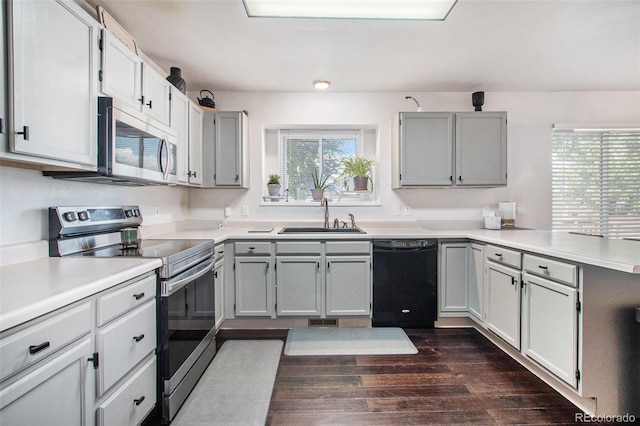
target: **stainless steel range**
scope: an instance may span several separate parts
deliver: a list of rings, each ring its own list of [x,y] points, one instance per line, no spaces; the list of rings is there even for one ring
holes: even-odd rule
[[[157,344],[158,368],[158,414],[162,423],[170,423],[215,354],[214,244],[214,240],[192,240],[142,239],[134,238],[143,219],[138,206],[75,207],[50,207],[49,212],[49,241],[50,257],[64,256],[117,257],[125,256],[159,258],[163,261],[159,274],[157,300],[158,337]]]

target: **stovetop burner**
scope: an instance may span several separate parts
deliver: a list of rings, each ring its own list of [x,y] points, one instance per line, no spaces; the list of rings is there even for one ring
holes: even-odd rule
[[[120,231],[124,228],[136,228],[143,222],[138,206],[121,206],[119,207],[53,207],[49,208],[50,228],[50,256],[127,257],[158,258],[164,263],[159,275],[161,279],[172,277],[213,255],[214,240],[156,239],[138,239],[135,245],[121,243]]]

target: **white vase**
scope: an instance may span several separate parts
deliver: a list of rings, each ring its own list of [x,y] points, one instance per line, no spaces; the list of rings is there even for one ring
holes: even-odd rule
[[[270,196],[278,196],[280,191],[281,185],[279,184],[267,184],[268,190]]]
[[[315,201],[321,201],[323,196],[324,190],[322,189],[313,188],[312,190],[311,188],[312,198]]]

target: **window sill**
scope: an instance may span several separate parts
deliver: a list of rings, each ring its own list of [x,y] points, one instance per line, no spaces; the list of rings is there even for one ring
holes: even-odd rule
[[[285,207],[289,208],[300,207],[320,207],[320,201],[315,201],[309,200],[302,201],[282,199],[278,201],[261,201],[259,205],[262,207]],[[329,200],[330,207],[380,207],[382,203],[378,200],[370,201],[353,201],[351,200],[339,201],[335,200]]]

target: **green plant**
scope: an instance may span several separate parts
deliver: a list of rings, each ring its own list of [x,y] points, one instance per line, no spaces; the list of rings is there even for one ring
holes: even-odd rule
[[[356,156],[349,156],[351,157],[344,158],[341,162],[342,169],[343,169],[341,177],[356,177],[360,176],[367,177],[370,179],[372,178],[372,171],[375,160]]]
[[[312,175],[313,185],[315,189],[325,189],[327,185],[326,184],[330,176],[327,176],[323,179],[321,175],[319,173],[318,169],[315,169],[314,173]]]
[[[280,176],[277,174],[270,174],[269,177],[268,184],[280,184]]]

